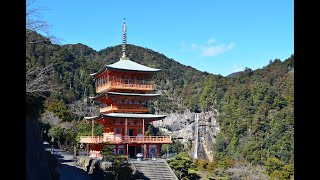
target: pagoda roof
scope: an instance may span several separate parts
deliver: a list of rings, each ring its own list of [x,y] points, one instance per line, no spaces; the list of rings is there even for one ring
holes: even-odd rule
[[[134,93],[130,93],[114,92],[109,92],[105,91],[101,93],[94,97],[88,97],[91,99],[97,99],[105,95],[106,94],[110,95],[123,96],[133,96],[148,97],[153,97],[160,96],[160,94],[146,94]]]
[[[98,72],[90,74],[91,76],[95,76],[99,74],[107,69],[120,70],[131,71],[148,72],[156,72],[161,70],[162,69],[151,68],[140,64],[132,61],[128,59],[124,59],[126,60],[120,60],[117,62],[109,65],[105,65],[102,69],[101,68]]]
[[[93,116],[89,117],[83,117],[87,120],[97,119],[101,118],[101,115],[97,116]]]
[[[150,119],[162,119],[166,117],[166,115],[162,115],[146,114],[142,114],[126,113],[109,113],[107,114],[100,114],[99,116],[85,117],[83,117],[87,120],[94,120],[104,118],[129,118]]]
[[[161,118],[161,119],[166,117],[166,115],[162,115],[146,114],[142,114],[126,113],[110,113],[106,114],[103,114],[104,117],[121,118],[139,118],[154,119],[152,118],[156,119]]]

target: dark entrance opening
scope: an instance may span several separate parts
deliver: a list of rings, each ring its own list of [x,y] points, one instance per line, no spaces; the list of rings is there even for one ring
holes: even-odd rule
[[[129,129],[129,136],[133,136],[133,129]]]
[[[139,145],[138,147],[137,145],[136,152],[139,153],[143,153],[142,150],[141,145]]]
[[[128,152],[129,158],[135,158],[136,154],[136,146],[129,146],[128,148]]]

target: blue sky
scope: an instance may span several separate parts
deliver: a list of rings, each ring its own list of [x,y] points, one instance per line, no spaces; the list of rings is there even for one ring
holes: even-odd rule
[[[215,74],[227,75],[233,72],[242,70],[246,67],[253,69],[261,68],[269,63],[270,59],[278,58],[283,61],[294,53],[294,0],[199,0],[195,1],[189,0],[139,0],[135,1],[129,0],[91,0],[38,0],[32,5],[41,8],[40,14],[42,19],[48,22],[50,26],[49,32],[58,38],[60,44],[71,44],[82,43],[96,50],[100,50],[112,46],[121,44],[123,18],[126,17],[128,43],[154,50],[185,65],[189,65],[199,70]]]

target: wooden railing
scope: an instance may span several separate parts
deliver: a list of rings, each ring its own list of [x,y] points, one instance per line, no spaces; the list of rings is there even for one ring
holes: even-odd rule
[[[120,106],[122,105],[118,106],[120,105],[115,106],[111,105],[112,106],[108,106],[106,107],[100,108],[100,112],[102,113],[108,111],[132,111],[132,110],[136,112],[147,112],[149,111],[147,107],[139,106]]]
[[[83,143],[104,143],[104,141],[103,136],[80,136],[80,142]]]
[[[134,136],[123,136],[120,138],[112,137],[94,136],[81,136],[80,138],[80,142],[83,143],[102,143],[106,142],[115,143],[170,143],[172,142],[171,137],[172,136],[146,136],[142,137]]]
[[[107,82],[96,86],[96,90],[98,93],[104,90],[109,88],[120,89],[126,89],[145,90],[153,90],[155,82],[153,81],[135,80],[130,80],[119,78],[116,79],[108,81],[105,81]]]

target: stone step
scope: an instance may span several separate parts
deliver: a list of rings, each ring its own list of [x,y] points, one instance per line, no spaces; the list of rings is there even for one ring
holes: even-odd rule
[[[151,179],[177,180],[177,178],[172,172],[170,168],[165,161],[161,161],[161,160],[159,161],[146,161],[132,162],[135,166],[137,170],[147,178]]]

